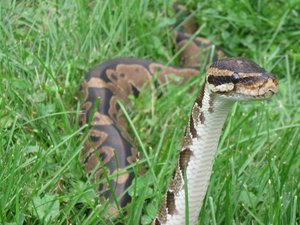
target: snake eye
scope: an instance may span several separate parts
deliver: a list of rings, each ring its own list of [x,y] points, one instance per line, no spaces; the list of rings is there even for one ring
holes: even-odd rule
[[[240,77],[239,78],[239,74],[235,72],[231,75],[231,80],[233,84],[234,82],[234,84],[238,82]]]

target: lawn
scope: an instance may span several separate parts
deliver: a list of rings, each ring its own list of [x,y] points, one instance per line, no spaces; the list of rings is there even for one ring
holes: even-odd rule
[[[175,21],[175,16],[172,10],[172,1],[127,0],[77,1],[39,0],[18,1],[0,0],[0,225],[26,224],[103,224],[104,205],[100,205],[95,189],[97,185],[85,176],[80,160],[80,154],[87,135],[87,128],[78,126],[79,107],[78,90],[87,71],[97,64],[107,59],[124,56],[140,57],[168,64],[179,65],[172,39]],[[279,83],[279,93],[270,100],[261,102],[246,102],[235,104],[226,121],[220,141],[206,198],[199,217],[199,224],[289,224],[293,225],[300,224],[300,62],[300,0],[277,1],[255,0],[233,1],[203,0],[205,1],[187,1],[186,6],[192,11],[200,24],[199,33],[221,47],[228,56],[243,56],[256,62],[277,76]],[[138,224],[137,218],[141,216],[143,224],[149,224],[155,214],[172,172],[189,112],[202,80],[200,75],[182,86],[173,84],[164,87],[164,97],[158,98],[159,92],[152,95],[149,87],[138,99],[132,99],[132,108],[128,112],[149,159],[142,158],[140,162],[147,169],[145,175],[137,179],[135,196],[127,220],[129,224]],[[188,91],[191,86],[197,86],[192,93]],[[141,144],[137,145],[142,152]]]

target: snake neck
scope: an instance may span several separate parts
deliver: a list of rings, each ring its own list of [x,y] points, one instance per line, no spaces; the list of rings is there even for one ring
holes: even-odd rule
[[[212,170],[212,166],[219,139],[223,125],[227,115],[233,104],[233,102],[218,97],[209,92],[204,82],[202,90],[196,100],[188,123],[184,140],[183,146],[180,152],[179,157],[174,175],[157,218],[158,224],[166,224],[173,225],[185,224],[186,206],[188,204],[189,218],[189,224],[197,224],[198,218],[203,200],[205,196],[209,180]],[[186,175],[187,181],[188,193],[185,194],[184,181],[184,177]],[[188,203],[185,202],[186,194],[188,195]]]

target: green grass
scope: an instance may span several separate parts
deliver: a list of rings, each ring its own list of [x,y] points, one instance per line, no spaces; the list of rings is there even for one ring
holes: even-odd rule
[[[109,0],[105,1],[43,1],[39,0],[19,1],[0,0],[0,224],[95,224],[100,221],[104,224],[103,217],[105,206],[100,205],[95,190],[97,185],[85,176],[80,161],[80,154],[86,135],[86,129],[78,126],[79,103],[77,93],[84,75],[90,68],[106,59],[122,56],[142,57],[176,65],[179,60],[174,56],[172,38],[174,15],[171,8],[172,1]],[[199,3],[188,1],[188,8],[192,9],[201,26],[200,33],[212,40],[230,56],[244,56],[255,61],[276,75],[280,83],[280,93],[269,101],[236,104],[228,117],[220,142],[207,195],[199,219],[199,224],[300,224],[300,91],[300,66],[299,36],[300,32],[300,0],[276,1],[257,0],[229,1],[206,0]],[[130,224],[138,224],[137,216],[141,216],[145,225],[154,215],[172,172],[186,120],[197,91],[187,92],[192,85],[200,86],[201,77],[192,80],[183,86],[168,85],[162,98],[151,97],[149,87],[139,99],[133,101],[131,114],[132,121],[149,157],[139,161],[152,168],[134,183],[133,190],[134,198],[128,220]]]

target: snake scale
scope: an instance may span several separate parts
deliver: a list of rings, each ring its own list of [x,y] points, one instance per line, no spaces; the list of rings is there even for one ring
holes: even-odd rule
[[[126,168],[135,162],[138,156],[136,147],[126,131],[128,125],[117,102],[117,99],[127,106],[129,94],[137,97],[146,85],[153,81],[155,76],[159,84],[167,83],[169,76],[178,76],[183,77],[183,82],[199,74],[199,62],[209,58],[213,58],[213,63],[208,67],[206,76],[191,111],[174,173],[158,213],[152,224],[158,225],[162,224],[177,225],[185,224],[185,204],[186,195],[184,187],[184,175],[187,177],[188,196],[189,224],[196,224],[211,173],[214,154],[216,150],[221,131],[226,117],[234,102],[243,100],[264,99],[271,97],[278,89],[278,84],[276,78],[254,63],[243,58],[223,58],[223,53],[219,50],[204,58],[201,54],[212,46],[211,42],[206,39],[198,37],[191,41],[191,36],[182,32],[176,32],[175,39],[176,45],[183,48],[180,57],[181,63],[188,67],[174,67],[147,60],[135,58],[119,58],[107,61],[97,66],[88,73],[82,84],[82,90],[84,97],[81,107],[80,125],[88,123],[90,131],[89,136],[85,144],[82,157],[86,173],[91,174],[98,180],[105,180],[105,175],[114,177],[107,182],[103,182],[98,188],[102,202],[108,201],[112,204],[108,213],[113,216],[119,214],[115,203],[116,199],[120,208],[124,207],[132,200],[126,191],[130,186],[134,177],[134,173]]]

